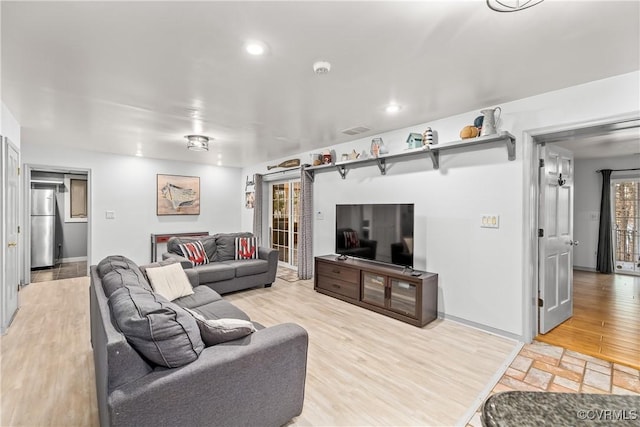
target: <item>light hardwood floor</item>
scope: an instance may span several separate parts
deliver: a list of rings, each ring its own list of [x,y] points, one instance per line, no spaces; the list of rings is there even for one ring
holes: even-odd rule
[[[565,348],[613,362],[640,369],[640,277],[624,275],[608,275],[575,270],[574,275],[574,312],[572,317],[546,334],[537,336],[536,340]]]
[[[271,288],[251,290],[224,296],[249,313],[253,319],[267,326],[288,321],[299,323],[309,331],[310,340],[304,411],[289,425],[427,425],[452,425],[465,419],[479,405],[478,398],[497,380],[496,375],[504,369],[518,343],[452,322],[439,320],[420,329],[315,292],[310,281],[288,282],[278,279]],[[31,426],[49,425],[94,426],[98,424],[88,313],[88,277],[31,284],[20,292],[21,308],[7,334],[1,338],[1,424]]]
[[[29,284],[19,292],[20,308],[6,334],[0,338],[1,353],[1,407],[0,422],[2,426],[98,426],[93,358],[90,343],[89,315],[89,277],[77,278]]]

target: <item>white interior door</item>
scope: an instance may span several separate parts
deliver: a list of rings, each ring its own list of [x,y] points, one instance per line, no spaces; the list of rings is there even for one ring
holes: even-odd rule
[[[19,267],[18,246],[19,228],[19,155],[17,149],[5,138],[4,148],[5,152],[3,170],[5,186],[5,196],[4,205],[6,246],[5,251],[5,279],[2,291],[3,300],[2,323],[3,332],[9,325],[18,307]]]
[[[573,247],[577,242],[573,240],[573,185],[574,163],[572,152],[552,145],[540,145],[540,159],[544,161],[540,168],[539,231],[539,281],[538,285],[539,303],[539,332],[544,334],[572,316],[573,310],[573,289],[572,285]]]

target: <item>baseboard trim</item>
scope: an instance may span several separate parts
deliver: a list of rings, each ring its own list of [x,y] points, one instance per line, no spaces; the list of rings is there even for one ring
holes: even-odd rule
[[[84,257],[76,257],[64,258],[60,259],[60,262],[63,263],[78,262],[87,261],[87,256],[82,256]]]
[[[596,272],[598,271],[594,268],[590,267],[577,266],[573,266],[574,271],[575,270],[591,272]]]
[[[453,321],[475,329],[479,330],[498,336],[520,342],[525,342],[524,336],[505,331],[500,329],[491,327],[471,321],[465,319],[439,312],[437,317],[447,320]]]

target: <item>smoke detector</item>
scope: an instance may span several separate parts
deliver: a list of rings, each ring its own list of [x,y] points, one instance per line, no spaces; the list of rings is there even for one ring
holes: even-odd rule
[[[329,62],[325,61],[318,61],[313,64],[313,69],[315,73],[320,75],[327,74],[328,74],[331,68],[331,64]]]

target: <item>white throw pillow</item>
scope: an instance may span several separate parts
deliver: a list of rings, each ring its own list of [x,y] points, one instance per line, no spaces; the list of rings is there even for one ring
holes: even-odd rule
[[[175,263],[169,265],[153,268],[147,268],[146,273],[149,278],[150,284],[155,292],[171,301],[184,296],[192,295],[194,292],[187,276],[180,263]]]
[[[201,337],[206,346],[210,346],[229,341],[241,338],[256,331],[255,327],[252,322],[246,320],[229,318],[215,319],[206,319],[200,314],[192,310],[185,308],[187,312],[191,313],[196,320],[201,333]]]

